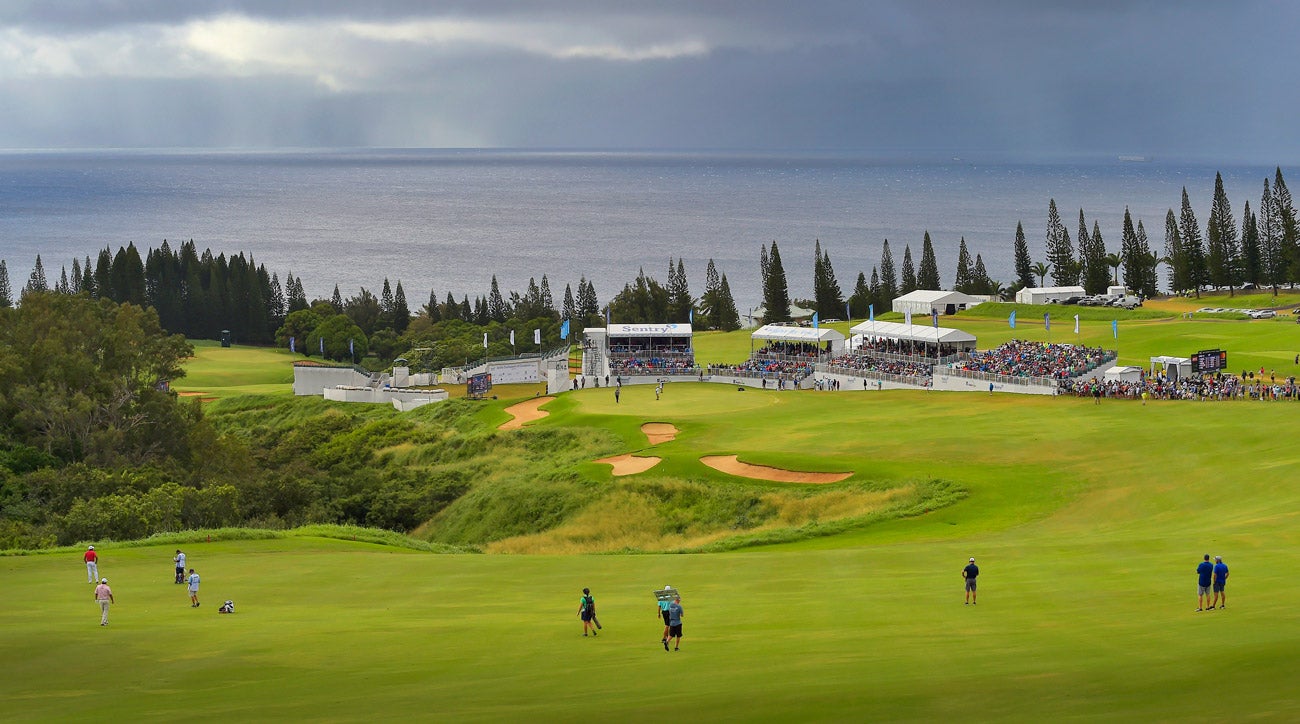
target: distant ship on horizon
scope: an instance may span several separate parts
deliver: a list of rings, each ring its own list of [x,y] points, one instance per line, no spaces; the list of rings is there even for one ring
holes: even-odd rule
[[[1142,155],[1119,155],[1118,160],[1122,162],[1150,162],[1152,158]]]

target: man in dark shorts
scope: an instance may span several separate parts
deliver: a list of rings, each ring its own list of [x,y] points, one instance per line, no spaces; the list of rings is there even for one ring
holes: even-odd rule
[[[669,622],[669,629],[668,638],[664,640],[664,645],[666,652],[668,649],[668,639],[677,639],[672,650],[679,650],[682,636],[682,619],[684,611],[681,605],[681,601],[680,596],[676,596],[670,605],[668,610]]]
[[[1213,610],[1217,605],[1219,609],[1226,608],[1226,580],[1228,576],[1228,566],[1223,563],[1221,556],[1215,556],[1215,564],[1213,568],[1213,582],[1212,587],[1214,599],[1208,609]]]
[[[1211,599],[1211,584],[1214,565],[1210,562],[1210,555],[1205,553],[1203,561],[1197,567],[1196,572],[1198,576],[1198,605],[1197,612],[1203,611],[1205,607],[1205,603]]]
[[[975,562],[975,558],[971,557],[968,564],[962,571],[962,576],[965,581],[965,604],[975,604],[977,595],[976,590],[976,580],[979,574],[979,569]]]
[[[657,598],[657,610],[665,626],[662,638],[662,643],[667,651],[667,643],[670,631],[670,620],[669,611],[672,599],[666,594],[672,590],[671,586],[665,585],[664,589]]]
[[[592,637],[597,636],[596,626],[594,622],[595,614],[595,610],[594,597],[591,596],[589,588],[583,588],[583,595],[580,599],[580,606],[578,614],[583,623],[583,636],[587,637],[589,632]]]

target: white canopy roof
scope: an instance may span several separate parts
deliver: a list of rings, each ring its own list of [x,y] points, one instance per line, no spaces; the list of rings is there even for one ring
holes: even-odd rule
[[[977,339],[973,334],[957,329],[941,327],[936,328],[927,324],[919,324],[909,325],[891,322],[868,322],[857,323],[850,331],[868,337],[887,338],[935,344],[941,343],[950,344],[974,343]]]
[[[775,325],[766,325],[756,330],[752,335],[752,339],[805,343],[819,343],[829,341],[843,341],[846,337],[841,333],[829,327],[818,328]]]
[[[607,334],[611,337],[691,337],[693,332],[690,324],[669,323],[651,324],[609,324]]]
[[[955,291],[931,290],[916,290],[895,299],[896,302],[914,302],[934,304],[969,304],[979,302],[979,299],[963,293]]]

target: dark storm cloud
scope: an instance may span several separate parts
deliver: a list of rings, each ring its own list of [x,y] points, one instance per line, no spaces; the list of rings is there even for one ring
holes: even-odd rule
[[[709,147],[810,147],[1023,155],[1121,153],[1284,160],[1298,155],[1289,121],[1300,108],[1288,77],[1298,52],[1289,35],[1300,15],[1300,5],[1284,3],[1024,2],[668,2],[347,1],[81,2],[6,2],[0,10],[0,91],[13,102],[1,112],[0,146],[188,145],[277,145]]]

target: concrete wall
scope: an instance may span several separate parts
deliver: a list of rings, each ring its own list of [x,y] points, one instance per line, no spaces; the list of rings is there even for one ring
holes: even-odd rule
[[[1010,381],[1014,378],[988,380],[972,378],[942,373],[940,369],[936,369],[933,379],[933,389],[943,391],[988,392],[991,380],[995,392],[1002,393],[1032,394],[1039,395],[1054,395],[1058,392],[1055,385],[1027,384],[1020,384]]]
[[[369,378],[350,367],[330,367],[294,366],[294,394],[299,396],[316,395],[321,395],[323,390],[341,385],[350,386],[363,386],[367,384]]]

